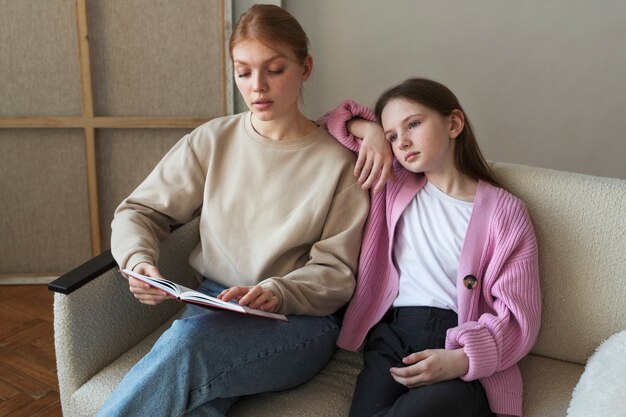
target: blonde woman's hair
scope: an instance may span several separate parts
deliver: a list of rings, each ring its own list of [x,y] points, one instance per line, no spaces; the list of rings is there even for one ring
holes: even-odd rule
[[[255,4],[242,14],[234,28],[229,43],[229,49],[232,58],[233,49],[241,42],[252,40],[258,41],[271,47],[272,45],[281,44],[290,48],[300,63],[304,62],[309,53],[308,49],[309,45],[308,37],[299,23],[292,15],[280,7],[274,5],[260,4]]]

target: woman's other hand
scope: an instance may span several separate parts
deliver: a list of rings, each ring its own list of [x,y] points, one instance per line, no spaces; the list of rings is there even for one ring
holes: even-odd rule
[[[129,288],[137,300],[144,304],[151,305],[156,305],[169,297],[167,295],[164,291],[154,288],[147,284],[135,278],[128,276]],[[158,278],[162,277],[157,267],[151,264],[143,262],[136,265],[133,271],[146,276]]]
[[[421,386],[428,385],[457,378],[467,374],[469,367],[469,360],[463,349],[450,350],[442,349],[433,349],[414,353],[404,358],[403,363],[408,366],[399,368],[391,368],[390,372],[395,381],[409,388],[413,388]]]
[[[382,191],[387,180],[391,179],[395,180],[392,167],[393,155],[389,142],[385,139],[382,127],[376,123],[357,118],[348,122],[347,127],[349,132],[353,135],[363,139],[359,152],[358,158],[355,166],[354,175],[358,177],[358,182],[362,189],[367,190],[373,187],[374,195]]]
[[[218,298],[224,301],[236,300],[240,305],[269,312],[273,312],[277,306],[279,301],[277,296],[270,290],[264,290],[261,286],[257,285],[255,286],[240,286],[228,288],[221,292],[218,296]]]

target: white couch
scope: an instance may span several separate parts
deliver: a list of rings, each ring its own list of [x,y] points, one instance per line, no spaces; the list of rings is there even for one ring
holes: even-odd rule
[[[567,414],[572,417],[625,415],[625,368],[619,373],[613,357],[626,357],[626,332],[619,333],[626,328],[626,180],[596,177],[512,164],[494,163],[494,169],[505,185],[526,202],[538,236],[543,304],[542,327],[533,352],[520,363],[525,383],[524,412],[525,417],[561,417]],[[125,280],[120,277],[109,253],[105,253],[49,284],[55,292],[55,342],[62,407],[65,416],[92,416],[127,370],[146,352],[182,307],[174,301],[155,307],[142,306],[131,297]],[[229,413],[228,417],[341,417],[347,415],[356,376],[361,366],[360,354],[338,350],[326,367],[310,382],[289,391],[257,395],[241,399]],[[160,267],[165,276],[188,277],[187,285],[197,285],[187,264],[187,256],[197,241],[197,224],[193,222],[176,230],[163,244]],[[611,335],[616,335],[594,357],[589,366],[596,364],[583,375],[587,361],[597,348]],[[611,369],[617,372],[618,378],[606,371]]]

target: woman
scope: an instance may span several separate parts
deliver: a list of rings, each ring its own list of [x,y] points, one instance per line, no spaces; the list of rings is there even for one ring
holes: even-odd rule
[[[340,324],[335,314],[352,296],[360,241],[369,201],[353,177],[354,156],[337,144],[322,127],[307,119],[298,107],[301,86],[311,73],[313,61],[308,52],[307,37],[297,21],[280,7],[256,4],[239,19],[229,43],[236,84],[251,111],[210,121],[179,141],[147,178],[117,209],[112,226],[112,251],[120,267],[157,277],[158,241],[168,233],[171,224],[187,222],[200,212],[200,242],[190,256],[190,265],[205,279],[199,289],[227,301],[236,300],[242,305],[288,315],[289,323],[192,307],[163,334],[151,351],[132,368],[99,412],[100,416],[156,415],[171,416],[223,416],[239,396],[294,387],[314,376],[333,354]],[[130,290],[140,302],[153,305],[165,300],[165,294],[129,277]]]

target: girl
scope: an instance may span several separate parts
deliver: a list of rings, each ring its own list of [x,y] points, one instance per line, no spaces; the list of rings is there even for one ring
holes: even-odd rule
[[[315,375],[333,354],[340,326],[334,314],[352,295],[361,236],[368,209],[368,197],[352,176],[355,157],[332,139],[324,128],[307,119],[297,106],[301,87],[312,71],[312,59],[308,52],[307,37],[298,22],[280,7],[256,4],[239,19],[229,43],[236,82],[250,112],[210,121],[183,138],[157,166],[145,181],[118,207],[112,225],[112,251],[120,267],[157,277],[158,241],[168,233],[172,224],[187,222],[200,212],[200,241],[190,256],[191,266],[205,278],[200,289],[227,301],[235,299],[242,305],[289,315],[287,322],[191,307],[162,335],[149,353],[131,369],[97,415],[101,416],[223,416],[239,396],[294,387]],[[165,300],[165,294],[129,277],[130,290],[140,302],[153,305]]]
[[[340,347],[355,351],[364,344],[364,368],[358,378],[350,416],[464,416],[521,415],[522,379],[516,363],[529,352],[536,338],[540,322],[540,301],[537,246],[532,226],[524,204],[500,186],[482,156],[466,115],[454,94],[444,86],[431,80],[414,78],[384,92],[375,105],[375,114],[349,100],[325,116],[324,121],[332,134],[353,151],[359,151],[360,143],[349,133],[366,138],[355,170],[365,188],[374,184],[377,175],[382,174],[377,186],[383,186],[383,192],[373,195],[360,258],[357,287],[347,310],[338,341]],[[386,181],[384,138],[388,141],[395,157],[393,165],[396,182]]]

